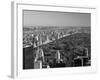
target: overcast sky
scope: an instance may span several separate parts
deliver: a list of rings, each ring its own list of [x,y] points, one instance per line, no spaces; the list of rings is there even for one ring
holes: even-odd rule
[[[34,11],[24,10],[23,13],[23,23],[24,27],[29,26],[90,26],[91,24],[90,20],[91,22],[91,15],[88,13],[76,13],[62,12],[57,12],[43,11]]]

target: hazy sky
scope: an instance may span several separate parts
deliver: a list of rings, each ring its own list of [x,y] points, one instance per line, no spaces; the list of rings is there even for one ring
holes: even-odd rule
[[[43,11],[34,11],[24,10],[23,13],[23,20],[24,24],[22,25],[27,26],[90,26],[91,24],[91,15],[88,13],[76,13],[62,12],[57,12]]]

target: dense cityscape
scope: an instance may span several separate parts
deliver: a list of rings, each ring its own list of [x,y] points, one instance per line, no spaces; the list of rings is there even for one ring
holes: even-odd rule
[[[35,27],[24,27],[23,30],[23,69],[34,69],[49,68],[66,67],[71,67],[86,66],[90,66],[91,64],[91,46],[90,44],[91,42],[90,27],[68,27],[64,26],[60,27],[53,26],[47,27],[48,26],[39,27],[41,26],[37,26]]]

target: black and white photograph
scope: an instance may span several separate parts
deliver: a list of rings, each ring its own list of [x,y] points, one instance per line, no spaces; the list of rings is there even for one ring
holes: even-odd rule
[[[23,58],[23,68],[24,70],[31,69],[44,69],[55,68],[80,67],[86,67],[91,66],[91,13],[87,13],[71,12],[50,11],[33,10],[23,10],[22,12],[23,26],[22,24],[23,36]]]

